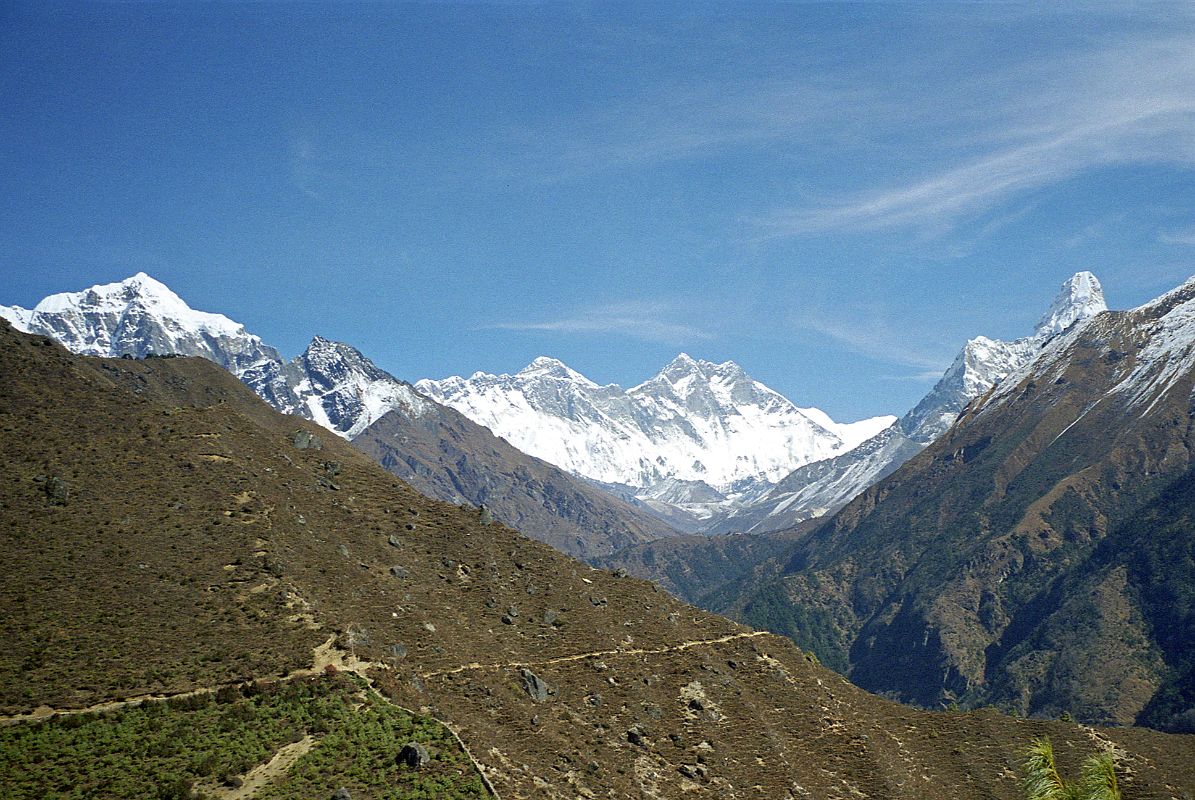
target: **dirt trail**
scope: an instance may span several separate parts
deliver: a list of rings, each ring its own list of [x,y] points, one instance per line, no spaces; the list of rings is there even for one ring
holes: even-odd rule
[[[0,716],[0,726],[40,720],[59,715],[73,715],[111,711],[149,701],[161,701],[213,694],[222,689],[243,686],[247,681],[239,680],[234,682],[204,687],[188,691],[168,694],[145,694],[119,700],[103,702],[84,707],[72,708],[54,708],[47,706],[38,707],[32,713],[6,716]],[[313,650],[314,666],[297,669],[278,679],[282,681],[317,675],[329,664],[333,664],[339,668],[357,671],[354,667],[362,669],[382,665],[358,661],[350,656],[353,667],[343,658],[333,656],[335,640],[334,636]]]
[[[235,788],[219,787],[208,789],[217,800],[248,800],[277,777],[282,775],[302,756],[311,750],[316,743],[316,738],[307,736],[299,741],[287,745],[278,750],[268,762],[259,765],[246,774],[240,787]]]
[[[740,639],[753,638],[772,635],[765,631],[752,631],[728,635],[713,639],[687,641],[678,644],[660,648],[640,648],[618,649],[585,652],[536,661],[508,662],[484,664],[475,662],[452,668],[421,673],[420,677],[425,679],[475,670],[486,670],[546,666],[583,660],[590,658],[603,657],[646,655],[655,655],[681,651],[697,647],[720,644]]]
[[[633,648],[583,652],[536,661],[524,661],[482,664],[475,662],[452,668],[421,673],[420,677],[426,679],[469,671],[544,666],[599,657],[653,655],[675,652],[737,640],[772,635],[765,631],[751,631],[705,640],[692,640],[661,648]],[[27,714],[0,716],[0,726],[40,720],[59,715],[73,715],[111,711],[149,701],[160,701],[212,694],[222,689],[242,686],[245,680],[170,694],[147,694],[75,708],[56,708],[42,706]],[[391,670],[390,664],[362,660],[336,647],[336,637],[332,636],[313,650],[313,665],[295,670],[278,679],[283,681],[320,674],[329,666],[356,674],[372,684],[367,674],[370,669]]]
[[[484,664],[475,662],[452,668],[422,673],[420,677],[426,679],[474,670],[488,670],[542,666],[579,661],[591,658],[664,654],[739,640],[773,635],[765,631],[748,631],[711,639],[693,640],[659,648],[629,648],[583,652],[541,660]],[[336,636],[332,637],[314,649],[312,666],[296,670],[279,679],[288,680],[320,674],[329,666],[358,675],[384,700],[412,715],[417,713],[394,703],[378,691],[368,673],[371,669],[391,670],[390,664],[360,660],[356,655],[336,647]],[[81,708],[55,709],[43,705],[30,714],[0,716],[0,726],[39,720],[58,715],[72,715],[115,710],[147,701],[160,701],[214,693],[224,688],[242,686],[244,680],[172,694],[151,694],[100,703]],[[255,768],[245,776],[245,784],[235,789],[216,789],[219,800],[247,800],[276,777],[282,774],[317,742],[311,737],[306,738],[279,750],[270,761]],[[437,719],[451,734],[473,765],[495,800],[502,799],[487,775],[489,768],[478,760],[453,726],[442,719]]]

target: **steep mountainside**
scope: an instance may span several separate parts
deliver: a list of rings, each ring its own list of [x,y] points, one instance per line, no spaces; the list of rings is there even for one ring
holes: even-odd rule
[[[21,330],[51,336],[78,354],[107,356],[186,355],[207,358],[228,370],[279,411],[309,419],[345,438],[356,441],[421,490],[442,500],[489,505],[496,518],[580,557],[590,557],[675,532],[671,527],[546,463],[520,453],[484,429],[420,394],[409,384],[386,373],[353,347],[316,336],[301,355],[289,362],[238,323],[220,315],[195,311],[164,285],[142,273],[124,281],[46,298],[31,310],[0,306],[0,313]],[[365,436],[361,435],[389,414],[388,421]]]
[[[724,519],[715,521],[706,532],[757,531],[777,530],[835,511],[869,486],[888,475],[947,430],[967,404],[1034,357],[1050,339],[1078,321],[1090,318],[1107,309],[1101,286],[1091,272],[1080,272],[1065,282],[1047,312],[1040,318],[1033,335],[1007,343],[981,336],[970,340],[928,395],[895,424],[845,454],[797,468],[761,498],[746,504]]]
[[[817,526],[818,520],[810,520],[789,530],[714,536],[694,534],[663,538],[627,547],[594,561],[595,565],[611,569],[621,569],[632,575],[653,581],[681,599],[702,607],[706,605],[706,598],[727,585],[742,582],[760,569],[770,576],[771,560],[789,551],[793,544]]]
[[[416,418],[433,410],[436,405],[415,391],[409,383],[399,380],[379,368],[353,347],[316,336],[304,352],[290,363],[284,371],[289,389],[296,397],[296,407],[278,409],[286,413],[296,413],[350,440],[390,412],[395,411],[409,418]]]
[[[1119,748],[1126,796],[1161,799],[1195,793],[1195,739],[1132,729],[1093,730],[1065,723],[1011,719],[990,711],[961,714],[917,711],[868,695],[809,660],[787,641],[682,605],[648,583],[588,568],[477,513],[424,498],[343,441],[308,423],[275,412],[205,359],[81,360],[45,339],[23,336],[0,323],[0,563],[5,579],[0,585],[0,713],[19,716],[45,704],[62,710],[152,693],[161,696],[329,664],[367,678],[393,702],[452,725],[477,769],[502,797],[748,797],[1019,798],[1015,769],[1031,736],[1051,735],[1066,771],[1099,745]],[[313,783],[309,797],[332,796],[340,776],[308,768],[325,748],[318,726],[309,742],[312,757],[290,769]],[[38,769],[35,753],[16,770]],[[245,690],[271,698],[260,682]],[[10,715],[5,724],[41,724]],[[226,735],[214,723],[207,738]]]
[[[415,416],[392,411],[358,435],[352,443],[426,496],[457,503],[484,504],[497,519],[519,530],[534,532],[534,537],[576,557],[591,561],[620,549],[659,538],[675,536],[677,532],[653,515],[632,507],[549,464],[525,454],[452,409],[429,402],[424,412]]]
[[[864,687],[928,706],[955,699],[970,705],[994,702],[1022,713],[1053,715],[1067,711],[1084,720],[1189,727],[1195,705],[1191,652],[1195,645],[1195,537],[1190,526],[1195,371],[1195,281],[1139,309],[1098,315],[1051,339],[1033,361],[1021,367],[972,405],[947,434],[775,561],[778,576],[725,590],[718,602],[747,620],[784,632],[813,647]]]
[[[710,498],[717,495],[725,505],[759,491],[801,465],[847,451],[891,423],[893,418],[881,417],[845,425],[836,423],[818,409],[802,409],[749,376],[734,362],[715,364],[681,354],[653,378],[626,391],[615,385],[599,386],[555,359],[540,357],[514,376],[478,373],[467,379],[457,377],[417,382],[419,390],[486,426],[521,449],[590,480],[631,488],[641,499],[661,502],[664,491],[670,494],[669,504],[687,509],[697,517],[710,516]]]

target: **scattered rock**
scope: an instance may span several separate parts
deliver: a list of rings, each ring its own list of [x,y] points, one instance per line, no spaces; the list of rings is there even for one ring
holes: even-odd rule
[[[325,461],[322,466],[327,474],[334,477],[340,474],[341,470],[341,463],[336,461]]]
[[[493,523],[494,519],[491,511],[483,503],[480,507],[479,523],[484,526],[487,526]]]
[[[703,765],[699,764],[691,765],[686,764],[681,766],[677,769],[680,774],[692,780],[705,780],[708,775],[708,769]]]
[[[537,702],[546,702],[551,691],[547,684],[537,675],[530,670],[523,668],[521,672],[523,687],[530,697]]]
[[[626,569],[621,567],[613,570],[613,575],[617,578],[624,578],[628,577],[628,573]]]
[[[403,579],[409,577],[409,571],[405,568],[399,565],[394,565],[390,567],[389,571],[392,576],[396,578]]]
[[[603,597],[599,597],[591,595],[589,599],[592,605],[597,607],[603,606],[607,604],[607,598]]]
[[[358,626],[350,626],[346,631],[347,642],[350,648],[361,646],[368,646],[371,641],[369,633],[365,628]]]
[[[519,615],[519,610],[514,606],[512,605],[507,608],[507,615],[513,618],[517,618]]]
[[[427,750],[421,743],[415,742],[408,742],[399,753],[396,760],[399,765],[411,769],[421,769],[429,763],[430,758]]]
[[[332,794],[331,800],[353,800],[349,791],[346,787],[340,787]]]
[[[292,443],[296,449],[303,450],[314,450],[319,451],[323,449],[323,442],[317,435],[305,430],[298,430],[292,434],[291,439]],[[348,790],[344,790],[346,794]]]
[[[406,657],[408,650],[405,646],[399,643],[396,643],[391,645],[389,649],[392,657],[396,659],[402,659]]]
[[[404,528],[408,531],[415,531],[417,526],[413,523],[407,523]]]
[[[341,556],[348,558],[350,555],[349,551],[346,545],[342,544],[337,546],[337,550]]]
[[[393,547],[401,547],[402,544],[400,539],[394,535],[390,535],[388,539],[388,544]]]
[[[647,732],[639,725],[633,725],[626,733],[626,737],[628,742],[633,745],[643,747],[647,747]]]
[[[555,625],[559,620],[559,614],[554,610],[548,609],[544,611],[542,619],[544,624],[549,625]]]
[[[51,505],[65,506],[69,499],[69,485],[60,477],[56,475],[51,477],[46,481],[45,488],[45,492]]]

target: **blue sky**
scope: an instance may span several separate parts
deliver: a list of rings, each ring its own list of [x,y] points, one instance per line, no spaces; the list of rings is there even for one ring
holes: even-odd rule
[[[1195,13],[1190,5],[959,3],[610,4],[28,3],[8,1],[0,15],[0,303],[29,306],[45,295],[149,271],[199,309],[224,312],[292,356],[316,333],[351,343],[402,379],[516,370],[541,353],[556,356],[596,380],[631,385],[650,376],[679,351],[716,361],[732,359],[801,405],[818,405],[840,419],[904,411],[919,399],[969,336],[1025,336],[1066,276],[1086,268],[1100,276],[1112,307],[1135,306],[1195,274]]]

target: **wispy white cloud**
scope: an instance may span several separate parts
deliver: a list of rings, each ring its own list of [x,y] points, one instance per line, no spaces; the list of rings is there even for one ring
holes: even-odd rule
[[[900,383],[917,383],[921,384],[935,382],[943,376],[945,369],[933,369],[915,372],[907,374],[895,375],[878,375],[877,380]]]
[[[567,316],[543,320],[503,322],[487,326],[492,329],[611,335],[619,335],[671,344],[712,339],[711,334],[691,324],[678,320],[675,309],[665,302],[633,301],[577,310]]]
[[[688,82],[671,81],[653,85],[635,95],[607,101],[576,115],[528,122],[507,131],[509,142],[533,164],[518,161],[519,174],[548,182],[567,180],[604,170],[637,167],[704,156],[717,151],[806,138],[811,128],[819,128],[842,116],[842,108],[866,106],[880,116],[884,100],[870,89],[829,77],[799,81],[764,79],[729,81],[706,77]],[[852,136],[845,126],[839,128],[839,136]]]
[[[906,377],[913,380],[923,380],[940,376],[950,364],[951,356],[920,344],[911,340],[907,333],[886,319],[879,313],[871,313],[857,319],[845,319],[838,315],[834,317],[817,313],[804,312],[801,316],[794,318],[792,324],[797,328],[815,332],[831,339],[858,353],[884,361],[914,369],[914,373]]]
[[[1186,245],[1195,245],[1195,225],[1187,228],[1173,231],[1164,231],[1158,235],[1158,241],[1165,244]]]
[[[324,199],[316,188],[322,184],[320,173],[319,160],[316,154],[316,146],[312,136],[305,134],[296,136],[292,139],[290,149],[290,182],[293,187],[311,199],[320,200]]]
[[[987,124],[964,134],[980,151],[946,168],[901,185],[864,191],[836,201],[800,205],[767,213],[753,220],[767,235],[780,237],[828,231],[870,230],[901,227],[946,230],[963,218],[987,212],[1013,196],[1063,181],[1090,170],[1127,164],[1163,163],[1195,168],[1195,39],[1136,42],[1084,57],[1072,56],[1054,63],[1033,66],[1005,80],[1019,86],[994,108]],[[955,117],[975,117],[979,112],[963,109]],[[950,120],[945,118],[943,136],[950,137]]]

